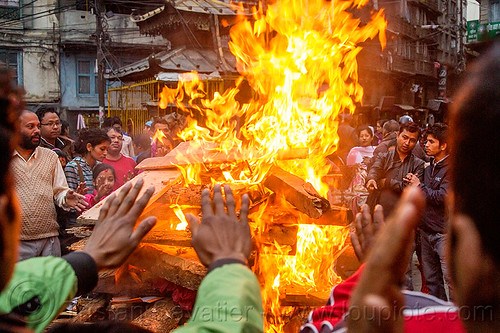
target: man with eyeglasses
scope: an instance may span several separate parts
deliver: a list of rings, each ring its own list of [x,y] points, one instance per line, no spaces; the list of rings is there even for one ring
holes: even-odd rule
[[[40,147],[44,147],[53,150],[58,149],[62,151],[64,156],[65,162],[67,163],[73,159],[74,152],[74,148],[71,142],[60,137],[61,133],[61,121],[58,114],[55,109],[46,107],[41,107],[36,113],[39,119],[41,127],[40,130],[41,137],[40,140]]]

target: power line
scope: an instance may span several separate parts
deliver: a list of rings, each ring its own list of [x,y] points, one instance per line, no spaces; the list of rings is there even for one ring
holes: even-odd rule
[[[11,7],[16,9],[13,9],[13,11],[21,10],[26,7],[34,3],[39,0],[35,0],[31,1],[31,2],[24,5],[18,8],[16,7]],[[9,16],[10,13],[6,12],[8,13],[3,14],[5,15],[0,16],[0,19],[4,18]]]

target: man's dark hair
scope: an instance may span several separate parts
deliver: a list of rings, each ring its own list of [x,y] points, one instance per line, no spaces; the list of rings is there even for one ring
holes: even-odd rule
[[[46,113],[53,113],[57,114],[60,119],[60,115],[59,114],[54,107],[44,106],[42,106],[35,112],[40,122],[42,122],[42,120]]]
[[[67,131],[65,130],[69,128],[69,123],[67,121],[63,120],[61,120],[61,133],[65,133],[63,132]]]
[[[421,134],[420,128],[415,122],[411,122],[411,121],[400,125],[399,132],[400,133],[401,133],[405,130],[408,132],[413,133],[417,132],[417,138],[420,137],[420,132]]]
[[[84,128],[77,132],[77,138],[75,142],[75,151],[79,154],[83,156],[87,153],[87,145],[89,142],[92,146],[96,146],[104,142],[111,142],[110,138],[108,137],[107,132],[101,129],[97,128],[90,129]]]
[[[385,119],[380,119],[375,122],[380,126],[383,127],[383,125],[389,120]]]
[[[394,120],[388,120],[390,121],[386,121],[383,126],[383,130],[388,133],[395,132],[397,132],[398,131],[400,127],[398,122]]]
[[[498,243],[498,236],[500,232],[499,216],[495,208],[498,203],[498,195],[500,191],[500,178],[498,174],[498,157],[495,152],[494,145],[500,141],[500,132],[498,128],[500,121],[500,45],[498,41],[486,54],[482,55],[470,69],[462,86],[452,104],[450,126],[453,130],[450,141],[452,150],[450,156],[452,185],[454,190],[455,204],[456,210],[469,216],[473,219],[481,238],[484,249],[492,256],[499,268],[500,266],[500,247]]]
[[[425,136],[431,135],[438,140],[440,145],[446,143],[448,143],[448,126],[445,124],[441,123],[437,123],[432,126],[426,131]]]
[[[112,116],[114,117],[108,117],[104,119],[102,126],[104,128],[108,128],[118,124],[118,125],[122,126],[122,122],[120,118],[116,116]]]
[[[166,119],[161,117],[158,117],[154,118],[154,119],[152,123],[151,128],[153,131],[154,129],[156,124],[164,124],[168,125],[168,123]]]
[[[99,163],[95,165],[92,171],[93,175],[92,176],[95,182],[98,176],[102,171],[109,170],[111,171],[115,179],[116,179],[115,169],[110,165],[105,163]]]

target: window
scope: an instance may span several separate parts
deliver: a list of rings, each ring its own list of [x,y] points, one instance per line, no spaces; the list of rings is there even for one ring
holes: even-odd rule
[[[499,22],[500,20],[500,0],[490,0],[489,15],[489,22]]]
[[[21,57],[22,53],[18,51],[14,50],[4,49],[0,49],[0,62],[6,64],[9,69],[13,72],[15,76],[13,80],[17,84],[22,84],[22,74]]]
[[[94,68],[95,61],[89,59],[87,60],[77,60],[77,94],[80,95],[94,96],[98,94],[97,79],[97,73],[95,73]]]
[[[0,0],[0,18],[6,20],[16,20],[20,19],[19,0]]]

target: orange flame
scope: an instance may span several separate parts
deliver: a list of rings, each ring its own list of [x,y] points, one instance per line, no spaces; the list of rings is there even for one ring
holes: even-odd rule
[[[269,5],[264,14],[262,8],[254,9],[252,22],[243,18],[231,28],[229,48],[237,60],[237,68],[241,75],[234,88],[215,94],[212,100],[208,98],[202,81],[193,72],[180,78],[177,89],[163,88],[160,107],[173,104],[188,114],[187,127],[177,136],[186,141],[190,140],[199,145],[209,143],[211,152],[221,152],[231,157],[237,152],[244,152],[245,159],[220,165],[223,172],[211,181],[254,184],[260,183],[272,165],[276,164],[309,182],[324,196],[329,188],[322,181],[329,168],[324,159],[338,148],[338,113],[354,113],[357,104],[362,103],[363,89],[358,82],[357,56],[362,49],[360,43],[378,36],[381,45],[385,48],[385,31],[387,24],[382,11],[373,12],[369,23],[354,17],[353,12],[367,4],[369,0],[284,0]],[[346,228],[330,226],[300,225],[302,217],[296,216],[296,222],[299,226],[298,242],[295,256],[288,255],[289,248],[278,246],[261,248],[258,269],[264,282],[263,295],[266,311],[274,315],[274,319],[266,323],[266,330],[280,332],[284,328],[280,315],[280,298],[284,290],[292,285],[324,292],[339,280],[331,269],[335,255],[342,247],[347,236]],[[179,166],[185,176],[185,182],[201,182],[199,174],[207,161],[199,155],[197,165]],[[292,150],[305,147],[309,152],[308,160],[278,161],[279,152]],[[248,102],[240,103],[236,97],[242,86],[243,79],[252,87],[252,96]],[[257,226],[257,237],[272,221],[260,211],[253,218]]]
[[[174,211],[175,214],[181,222],[175,227],[175,230],[186,230],[187,226],[188,228],[188,223],[182,210],[180,205],[175,204],[170,206]]]
[[[167,137],[162,130],[158,129],[153,136],[152,140],[155,142],[159,141],[164,144],[166,142],[163,140],[167,139]]]

